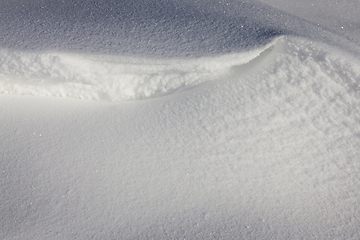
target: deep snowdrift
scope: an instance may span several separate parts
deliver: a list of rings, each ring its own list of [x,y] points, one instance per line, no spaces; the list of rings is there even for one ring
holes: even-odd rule
[[[19,1],[0,1],[0,93],[0,133],[1,160],[0,239],[294,239],[356,239],[360,238],[360,79],[360,62],[356,42],[341,37],[329,26],[307,21],[254,1],[131,1],[125,3],[113,1]],[[102,101],[86,101],[73,98],[84,98]],[[123,101],[128,99],[145,101]]]

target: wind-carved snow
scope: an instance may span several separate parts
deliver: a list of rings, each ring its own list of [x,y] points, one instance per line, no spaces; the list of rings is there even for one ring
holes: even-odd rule
[[[278,38],[268,44],[255,50],[236,54],[229,54],[215,57],[206,57],[190,59],[155,59],[113,56],[109,55],[88,55],[54,52],[25,52],[6,49],[0,50],[0,93],[20,95],[67,97],[83,99],[113,101],[147,99],[171,94],[194,88],[206,82],[220,80],[234,73],[242,74],[251,69],[261,70],[261,65],[256,63],[265,60],[264,56],[270,53],[274,47],[279,50],[271,53],[272,57],[282,51],[288,53],[287,59],[298,59],[297,68],[293,70],[302,72],[302,67],[306,65],[313,66],[312,74],[324,73],[339,84],[346,86],[351,91],[358,92],[359,86],[359,73],[356,65],[339,54],[337,58],[325,44],[315,44],[308,40],[281,40],[282,43],[277,43]],[[276,62],[282,64],[287,61],[278,57]]]
[[[235,0],[218,1],[166,0],[99,1],[85,0],[63,1],[54,0],[34,1],[23,0],[9,1],[0,2],[0,179],[0,239],[269,239],[360,239],[360,86],[359,50],[342,37],[326,30],[326,26],[313,24],[249,0],[245,3]],[[165,96],[154,101],[108,102]],[[84,98],[101,101],[79,101],[71,98]],[[328,2],[319,0],[326,12]],[[62,96],[66,98],[28,96],[38,96]]]
[[[142,99],[162,96],[196,87],[200,84],[222,78],[227,75],[233,66],[240,66],[248,63],[259,56],[262,52],[274,45],[276,40],[267,45],[252,51],[215,57],[206,57],[190,59],[158,59],[136,58],[106,55],[86,55],[66,53],[43,52],[24,52],[5,49],[0,50],[0,93],[22,95],[69,97],[83,99],[113,101]]]
[[[209,71],[217,66],[222,77],[205,87],[198,86],[196,94],[185,94],[173,99],[164,98],[157,101],[132,102],[128,104],[75,101],[70,99],[3,96],[1,112],[11,114],[0,127],[4,151],[2,160],[4,184],[2,188],[5,193],[1,207],[4,236],[20,239],[74,238],[125,239],[210,239],[236,239],[240,236],[244,239],[326,239],[359,238],[359,200],[360,99],[359,92],[360,72],[357,58],[330,46],[303,38],[283,37],[246,64],[236,65],[236,61],[219,67],[220,61],[198,65]]]

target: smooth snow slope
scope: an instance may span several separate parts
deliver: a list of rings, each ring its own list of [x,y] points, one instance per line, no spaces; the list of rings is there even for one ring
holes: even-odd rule
[[[282,0],[259,0],[262,2],[283,10],[291,14],[318,25],[320,25],[333,32],[357,43],[360,36],[360,22],[359,17],[360,1],[356,0],[345,0],[341,1],[335,0],[322,1],[304,0],[301,1],[291,0],[286,1]]]
[[[17,0],[12,2],[0,0],[0,51],[0,89],[4,94],[0,95],[0,164],[1,170],[0,239],[360,239],[360,230],[360,63],[356,41],[348,41],[320,23],[308,22],[287,13],[254,1],[134,1],[121,6],[122,2],[81,1],[65,2],[48,0],[32,2]],[[165,38],[152,35],[154,31],[160,31]],[[77,100],[83,96],[98,101]],[[127,99],[145,99],[141,101],[117,101]],[[207,36],[208,41],[200,42],[201,36]],[[326,1],[317,1],[325,9]],[[49,97],[18,96],[19,94]],[[240,31],[242,20],[246,29]],[[122,22],[118,18],[132,20]]]
[[[287,31],[273,23],[282,17],[271,11],[253,4],[236,1],[192,1],[188,0],[176,1],[172,0],[126,1],[84,0],[62,1],[55,0],[37,1],[17,0],[12,2],[1,0],[2,7],[0,19],[1,23],[1,47],[22,50],[51,51],[56,50],[87,53],[116,54],[155,57],[201,57],[201,56],[243,51],[268,42],[275,36],[279,36]]]

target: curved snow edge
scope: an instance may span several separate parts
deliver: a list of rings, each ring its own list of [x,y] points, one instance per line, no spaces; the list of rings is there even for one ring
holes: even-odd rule
[[[0,93],[7,94],[22,95],[67,97],[83,99],[110,101],[137,100],[162,96],[192,88],[202,83],[214,80],[227,73],[234,66],[243,65],[258,57],[261,53],[275,44],[278,38],[264,46],[251,51],[213,57],[205,57],[194,59],[157,59],[135,58],[121,56],[99,55],[91,55],[51,52],[26,52],[4,49],[0,49]]]

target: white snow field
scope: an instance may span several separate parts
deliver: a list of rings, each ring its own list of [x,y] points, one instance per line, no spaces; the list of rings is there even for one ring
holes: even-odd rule
[[[67,1],[49,0],[0,0],[0,239],[278,239],[360,239],[360,17],[358,0],[269,1],[157,0],[108,1],[76,0]]]

